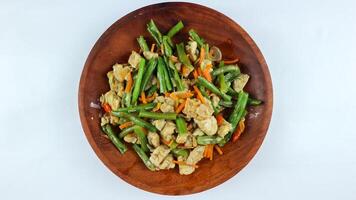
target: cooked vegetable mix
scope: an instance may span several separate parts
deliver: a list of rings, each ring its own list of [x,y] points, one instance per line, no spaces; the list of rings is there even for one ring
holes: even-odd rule
[[[107,74],[110,90],[101,96],[100,100],[104,113],[101,119],[102,130],[122,155],[128,150],[127,145],[131,143],[134,150],[148,169],[154,171],[174,168],[178,165],[179,173],[183,175],[191,174],[199,167],[198,162],[204,158],[213,160],[215,150],[217,154],[223,155],[223,146],[230,141],[234,142],[238,141],[245,129],[247,106],[257,106],[263,103],[262,101],[251,97],[244,89],[250,78],[248,74],[243,73],[238,65],[239,58],[223,61],[223,54],[217,46],[211,46],[193,29],[189,30],[187,35],[188,41],[173,42],[173,37],[185,27],[181,20],[165,33],[161,32],[153,20],[150,20],[147,25],[147,30],[153,39],[149,39],[142,36],[137,37],[139,52],[132,51],[127,64],[115,64],[112,71]],[[149,45],[147,41],[155,41]]]

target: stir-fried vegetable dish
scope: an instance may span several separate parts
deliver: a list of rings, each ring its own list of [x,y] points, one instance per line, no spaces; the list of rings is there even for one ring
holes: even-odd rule
[[[161,33],[154,21],[150,20],[147,25],[147,30],[152,37],[153,43],[149,45],[143,36],[137,37],[139,51],[132,51],[127,63],[115,64],[107,74],[110,90],[100,97],[101,107],[105,113],[101,118],[101,126],[104,134],[123,155],[128,150],[127,146],[132,145],[133,149],[148,169],[154,171],[174,168],[178,166],[179,174],[186,175],[193,173],[198,167],[198,162],[204,159],[213,160],[214,153],[218,156],[223,155],[223,146],[230,141],[236,142],[244,131],[245,127],[245,117],[247,113],[247,106],[262,104],[259,100],[251,98],[244,88],[248,81],[250,76],[241,72],[238,63],[239,59],[223,60],[223,54],[218,47],[209,45],[194,29],[189,30],[186,42],[174,43],[172,38],[184,28],[183,21],[179,22],[166,33]]]

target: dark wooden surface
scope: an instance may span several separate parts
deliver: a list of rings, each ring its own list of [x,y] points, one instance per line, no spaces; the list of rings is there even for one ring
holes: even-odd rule
[[[86,61],[82,74],[79,87],[79,109],[82,126],[88,140],[95,152],[105,165],[115,174],[127,182],[146,191],[169,195],[179,195],[197,193],[219,185],[239,172],[253,158],[260,146],[266,134],[271,119],[273,99],[271,79],[268,68],[263,56],[256,45],[247,33],[237,24],[229,18],[214,10],[200,5],[188,3],[162,3],[145,7],[132,12],[115,22],[100,38],[92,49]],[[140,35],[149,36],[146,30],[146,23],[152,18],[163,33],[180,20],[184,21],[185,29],[175,37],[175,41],[188,40],[187,30],[194,28],[207,42],[220,48],[223,53],[223,58],[228,59],[239,57],[241,65],[242,72],[249,74],[251,78],[245,90],[265,103],[261,106],[250,108],[246,123],[246,130],[238,142],[226,144],[223,149],[224,155],[220,156],[215,153],[213,161],[204,160],[199,163],[199,168],[191,175],[185,176],[179,175],[178,170],[152,172],[147,169],[132,149],[123,155],[106,139],[101,136],[99,120],[99,111],[90,107],[90,102],[95,102],[101,94],[109,90],[106,74],[114,63],[126,63],[131,50],[140,50],[135,38]]]

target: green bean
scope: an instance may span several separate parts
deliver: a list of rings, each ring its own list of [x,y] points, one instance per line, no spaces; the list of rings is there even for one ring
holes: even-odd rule
[[[145,73],[144,74],[143,79],[142,77],[141,91],[144,91],[149,81],[150,80],[154,70],[155,70],[155,69],[157,65],[157,59],[153,58],[151,59],[150,59],[147,65],[148,65]]]
[[[163,60],[162,58],[162,68],[164,73],[164,77],[166,89],[167,91],[171,91],[173,88],[172,89],[171,79],[168,72],[167,66],[166,66],[164,61]]]
[[[127,148],[125,144],[117,137],[112,128],[109,124],[108,124],[103,127],[102,127],[104,132],[105,132],[111,141],[120,152],[122,154],[124,154],[127,150]]]
[[[133,144],[133,148],[138,155],[141,159],[147,168],[152,171],[155,171],[155,167],[152,162],[151,162],[146,154],[137,144]]]
[[[134,115],[128,113],[122,112],[116,112],[112,111],[112,114],[115,116],[119,117],[123,117],[131,121],[135,124],[145,128],[152,132],[156,132],[157,130],[157,128],[151,124]]]
[[[146,118],[154,119],[158,119],[175,120],[177,116],[177,114],[175,113],[160,113],[154,112],[140,111],[139,113],[139,117]]]
[[[220,100],[219,102],[219,106],[220,105],[224,107],[230,107],[228,108],[233,107],[233,103],[230,101],[226,101]]]
[[[147,94],[147,96],[151,96],[152,95],[156,92],[158,88],[157,85],[153,85],[148,89]]]
[[[143,36],[141,36],[137,38],[137,42],[138,42],[140,47],[142,51],[149,51],[149,49],[146,41]]]
[[[171,38],[172,37],[176,34],[182,29],[184,28],[183,22],[181,21],[180,21],[168,31],[167,36]]]
[[[192,28],[190,31],[189,29],[189,33],[188,31],[190,37],[195,41],[197,42],[198,46],[198,47],[202,47],[204,45],[205,41],[205,40],[198,35]]]
[[[156,105],[156,103],[146,103],[148,104],[143,104],[135,106],[126,107],[117,109],[117,110],[114,111],[119,112],[129,112],[129,113],[133,112],[137,112],[143,110],[149,110],[153,109]]]
[[[214,76],[218,76],[217,75],[226,73],[231,72],[238,72],[240,73],[239,67],[236,65],[228,65],[220,67],[216,69],[212,72],[213,77]]]
[[[136,135],[140,144],[142,150],[146,152],[150,151],[149,150],[147,146],[147,138],[143,129],[143,128],[137,125],[135,125],[134,128],[134,132]]]
[[[134,126],[129,126],[131,127],[128,127],[122,130],[119,134],[119,138],[123,138],[130,133],[134,132]]]
[[[194,68],[191,63],[188,57],[185,52],[184,45],[183,43],[179,43],[181,44],[177,44],[176,46],[178,57],[181,63],[182,63],[191,70],[195,69]]]
[[[236,71],[234,72],[230,72],[225,75],[225,78],[226,82],[230,82],[229,83],[233,81],[240,75],[240,71]]]
[[[214,85],[202,77],[200,76],[198,76],[198,83],[200,84],[211,91],[212,92],[219,96],[221,96],[224,100],[229,101],[231,100],[231,96],[228,95],[223,93]]]
[[[239,93],[235,91],[235,90],[230,87],[229,86],[227,93],[233,97],[237,97]]]
[[[166,90],[166,85],[164,77],[164,71],[163,67],[164,67],[162,58],[160,56],[158,59],[157,73],[157,77],[159,82],[160,93],[164,93],[168,90]]]
[[[171,56],[172,54],[172,49],[169,43],[169,37],[167,36],[163,36],[162,39],[162,41],[164,53],[166,56]]]
[[[131,106],[131,100],[132,94],[131,96],[132,93],[130,89],[130,92],[126,93],[123,94],[125,94],[124,99],[125,106],[127,107]]]
[[[140,90],[143,76],[145,71],[145,59],[143,58],[141,58],[139,65],[139,67],[137,77],[135,81],[132,97],[132,99],[131,103],[136,106],[137,100],[140,94]]]
[[[230,115],[228,120],[232,127],[231,131],[225,137],[225,142],[227,142],[229,141],[237,126],[239,122],[246,113],[245,109],[247,104],[249,94],[241,90],[241,92],[239,92],[237,104],[236,102],[234,109]]]
[[[151,19],[149,23],[147,25],[147,29],[148,31],[155,40],[159,46],[162,44],[162,35],[155,24],[153,20]]]
[[[176,121],[177,131],[179,135],[182,135],[187,134],[187,126],[185,120],[181,117],[177,117]]]
[[[171,152],[172,152],[174,156],[178,157],[180,156],[184,158],[185,160],[189,155],[189,154],[188,150],[184,149],[176,148],[174,149],[172,149]]]
[[[197,139],[197,143],[200,145],[214,144],[218,144],[224,141],[224,138],[217,136],[198,136]]]
[[[219,87],[220,85],[220,90],[222,93],[226,93],[227,92],[229,87],[228,83],[226,83],[224,74],[222,73],[217,75],[218,77]],[[222,62],[224,61],[220,62],[219,67],[218,69],[222,69],[224,66],[224,62]]]
[[[262,101],[260,100],[249,97],[247,103],[249,105],[256,106],[262,104]]]
[[[173,71],[173,77],[174,81],[176,84],[177,89],[178,91],[182,91],[184,90],[184,86],[180,77],[178,71],[171,60],[166,57],[165,56],[165,61],[167,66]]]

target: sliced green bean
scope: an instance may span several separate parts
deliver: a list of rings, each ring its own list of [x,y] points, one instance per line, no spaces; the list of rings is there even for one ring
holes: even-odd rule
[[[143,36],[141,36],[137,38],[137,42],[138,42],[140,47],[142,51],[149,51],[149,48],[146,41]]]
[[[147,29],[148,31],[155,40],[159,46],[162,44],[162,34],[161,34],[153,20],[151,19],[149,23],[147,25]]]
[[[149,150],[147,146],[147,142],[148,144],[147,138],[143,129],[143,128],[137,125],[135,125],[133,129],[134,129],[134,132],[136,135],[140,144],[142,150],[146,152],[150,151]]]
[[[187,133],[187,126],[185,120],[181,117],[177,117],[176,121],[177,131],[179,135],[183,135]]]
[[[198,35],[195,31],[196,30],[191,29],[190,31],[189,29],[189,33],[188,31],[190,37],[195,41],[197,42],[198,46],[198,47],[202,47],[204,45],[205,41],[205,40]]]
[[[117,137],[112,128],[111,125],[108,124],[103,127],[102,127],[104,132],[105,132],[111,141],[120,152],[122,154],[124,154],[127,150],[127,148],[125,144]]]
[[[235,80],[240,74],[240,71],[236,71],[234,72],[230,72],[225,75],[225,81],[227,82],[231,82]]]
[[[180,21],[168,31],[167,36],[171,38],[172,37],[177,34],[180,30],[184,28],[184,25],[182,21]]]
[[[221,67],[220,67],[214,70],[212,73],[213,76],[217,76],[217,75],[226,73],[231,72],[240,73],[240,70],[238,66],[236,65],[226,65]]]
[[[249,97],[247,103],[248,105],[257,106],[262,104],[262,101],[260,100]]]
[[[141,159],[147,168],[152,171],[155,171],[155,167],[154,165],[149,159],[144,150],[141,149],[137,144],[133,144],[133,148],[138,155]]]
[[[164,77],[164,71],[163,67],[164,67],[163,61],[161,57],[159,57],[158,60],[157,72],[157,76],[159,83],[160,93],[165,93],[166,91],[166,85]]]
[[[177,114],[175,113],[162,113],[154,112],[140,111],[139,113],[139,117],[146,118],[154,119],[158,119],[175,120],[177,116]]]
[[[134,115],[128,113],[122,112],[117,112],[113,111],[112,114],[115,116],[119,117],[123,117],[131,121],[135,124],[145,128],[149,130],[150,131],[154,132],[158,131],[158,129],[150,123],[146,122],[147,121],[140,119],[142,118],[137,117]]]
[[[122,130],[119,134],[119,138],[123,138],[130,133],[133,133],[134,131],[134,126],[129,126],[131,127],[128,127]]]
[[[166,56],[171,56],[172,54],[172,49],[169,43],[169,37],[167,36],[163,36],[162,39],[162,41],[164,53]]]
[[[224,141],[224,138],[217,136],[198,136],[197,139],[197,143],[200,145],[214,144],[218,144]]]
[[[147,65],[148,65],[145,73],[144,74],[143,79],[142,77],[141,91],[144,91],[148,83],[151,79],[151,77],[157,65],[157,59],[153,58],[151,59],[150,59]]]
[[[133,112],[137,112],[143,110],[149,110],[153,109],[156,105],[156,103],[148,103],[146,104],[142,104],[135,106],[126,107],[117,109],[117,110],[114,111],[119,112],[129,112],[129,113]]]
[[[175,157],[176,156],[178,158],[180,156],[184,158],[185,160],[189,155],[189,154],[188,150],[184,149],[176,148],[174,149],[171,150],[171,151]]]
[[[139,65],[139,67],[137,77],[135,81],[132,97],[132,99],[131,103],[134,105],[136,105],[138,98],[140,94],[141,85],[143,76],[145,71],[145,59],[141,58]]]
[[[223,93],[214,85],[208,81],[204,78],[200,76],[198,76],[198,83],[200,84],[209,90],[217,95],[222,97],[224,100],[229,101],[231,100],[231,96],[228,95]]]
[[[166,89],[167,91],[171,91],[173,88],[172,89],[171,79],[168,72],[167,66],[166,66],[164,61],[163,60],[162,58],[162,68],[164,73],[164,77]]]
[[[182,63],[191,70],[195,69],[194,68],[191,63],[188,57],[185,52],[184,45],[183,43],[179,43],[181,44],[177,44],[176,46],[178,57],[181,63]]]

